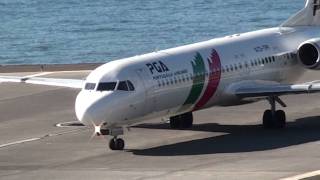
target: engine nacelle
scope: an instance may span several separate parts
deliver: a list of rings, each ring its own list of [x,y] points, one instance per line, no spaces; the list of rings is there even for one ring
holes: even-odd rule
[[[297,56],[298,54],[298,59],[306,68],[316,70],[320,69],[320,38],[315,38],[317,39],[311,39],[302,43],[299,47],[298,49]]]

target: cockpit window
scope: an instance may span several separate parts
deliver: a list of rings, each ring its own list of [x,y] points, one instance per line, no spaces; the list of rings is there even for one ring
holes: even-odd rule
[[[126,81],[120,81],[118,86],[117,90],[128,91],[129,91]]]
[[[127,81],[128,86],[130,91],[134,91],[135,90],[134,86],[131,81]]]
[[[117,83],[115,82],[101,82],[103,83],[99,83],[98,86],[97,91],[113,91],[115,88]]]
[[[135,90],[134,86],[131,81],[126,80],[128,81],[112,82],[102,82],[98,84],[97,91],[114,91],[117,86],[117,90],[124,91],[133,91]],[[95,88],[96,84],[92,83],[90,83],[92,85],[89,85],[89,83],[87,83],[85,87],[86,89],[90,90]],[[117,84],[118,82],[118,86]]]
[[[117,90],[126,91],[134,91],[134,87],[132,83],[131,82],[127,80],[128,81],[120,81],[118,86],[117,89]]]
[[[85,86],[85,90],[94,90],[96,86],[96,84],[94,83],[86,83]]]

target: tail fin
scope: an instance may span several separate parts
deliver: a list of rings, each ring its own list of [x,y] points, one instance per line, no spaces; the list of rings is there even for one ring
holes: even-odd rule
[[[320,26],[320,0],[306,0],[306,4],[305,7],[296,14],[290,18],[280,26],[285,27],[306,26]]]

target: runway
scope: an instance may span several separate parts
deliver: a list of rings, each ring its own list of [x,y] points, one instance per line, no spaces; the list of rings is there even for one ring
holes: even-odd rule
[[[284,130],[264,130],[261,126],[261,118],[263,111],[269,107],[266,101],[248,105],[233,107],[216,107],[195,113],[195,124],[193,128],[188,130],[171,130],[167,124],[157,118],[131,128],[123,137],[126,142],[126,150],[121,152],[109,150],[107,137],[95,137],[91,139],[92,131],[85,127],[55,127],[56,124],[65,122],[76,121],[74,110],[74,100],[79,90],[56,87],[49,87],[38,85],[0,83],[0,179],[12,180],[17,179],[78,179],[134,179],[138,180],[159,179],[228,179],[237,180],[258,179],[269,180],[285,178],[319,170],[320,166],[320,94],[289,96],[282,97],[289,107],[285,109],[288,117],[288,127]],[[75,72],[58,72],[47,74],[44,77],[77,78],[84,78],[90,71],[81,71]],[[308,72],[300,81],[320,79],[320,72]],[[9,74],[29,75],[39,73],[39,72],[20,73]]]

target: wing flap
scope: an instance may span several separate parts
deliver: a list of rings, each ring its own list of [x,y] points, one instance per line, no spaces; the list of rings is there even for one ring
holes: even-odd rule
[[[251,82],[250,84],[246,84],[240,85],[236,88],[234,89],[234,93],[237,97],[241,98],[260,97],[276,96],[294,94],[304,94],[315,93],[320,92],[320,82],[318,81],[312,81],[314,82],[310,82],[299,84],[277,84],[273,82],[274,83],[256,82]]]

